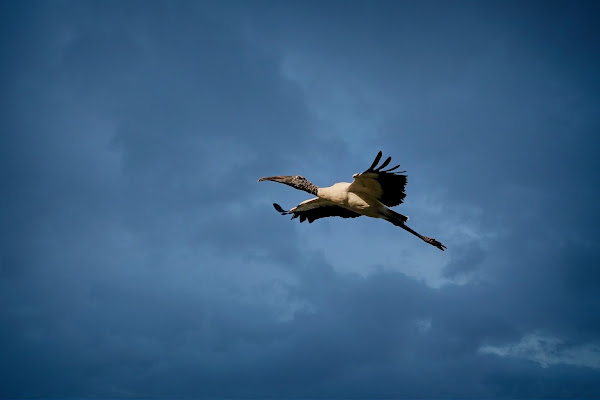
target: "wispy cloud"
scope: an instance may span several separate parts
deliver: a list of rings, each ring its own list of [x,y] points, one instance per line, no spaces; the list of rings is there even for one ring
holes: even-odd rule
[[[480,347],[479,352],[486,354],[494,354],[503,357],[511,357],[527,359],[535,362],[546,368],[552,365],[561,364],[588,367],[597,369],[600,368],[600,346],[592,344],[582,344],[570,345],[564,341],[554,336],[545,335],[538,333],[532,333],[524,336],[517,342],[499,346],[487,345]]]

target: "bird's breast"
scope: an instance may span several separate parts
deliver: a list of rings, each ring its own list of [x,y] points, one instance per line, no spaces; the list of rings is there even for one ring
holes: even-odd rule
[[[349,183],[338,183],[332,186],[324,188],[320,188],[318,192],[318,197],[332,202],[333,203],[356,212],[363,215],[378,217],[380,213],[379,212],[378,201],[367,194],[368,193],[361,192],[349,191],[350,185]]]
[[[319,188],[317,193],[318,197],[328,200],[334,203],[339,205],[343,205],[347,204],[348,200],[348,188],[351,184],[343,182],[341,183],[337,183],[329,187]]]

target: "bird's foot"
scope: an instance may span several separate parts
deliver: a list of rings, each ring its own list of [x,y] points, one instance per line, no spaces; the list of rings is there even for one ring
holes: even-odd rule
[[[434,239],[429,237],[425,237],[424,240],[428,243],[434,246],[443,251],[446,249],[446,246],[445,246],[438,241]]]

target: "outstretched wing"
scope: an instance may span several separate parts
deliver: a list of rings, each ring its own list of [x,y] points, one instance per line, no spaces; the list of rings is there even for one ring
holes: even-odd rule
[[[370,168],[359,174],[354,175],[354,181],[351,185],[351,189],[358,191],[367,191],[374,194],[379,201],[389,207],[393,207],[402,203],[406,195],[405,188],[407,181],[407,176],[402,174],[407,171],[395,171],[400,165],[395,166],[386,170],[382,170],[389,165],[392,157],[388,157],[379,167],[376,167],[382,157],[382,153],[380,150]]]
[[[292,214],[292,219],[298,218],[302,224],[306,219],[310,223],[317,219],[328,217],[338,216],[344,218],[353,218],[361,216],[361,215],[355,212],[336,205],[331,202],[330,201],[318,198],[313,198],[300,203],[298,206],[286,211],[279,205],[275,203],[273,205],[275,209],[283,215]]]

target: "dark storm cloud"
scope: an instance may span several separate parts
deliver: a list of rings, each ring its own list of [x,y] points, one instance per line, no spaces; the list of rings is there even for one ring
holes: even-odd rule
[[[212,288],[227,283],[227,276],[212,276],[210,270],[222,269],[238,275],[233,268],[223,268],[223,260],[189,249],[201,244],[231,252],[232,243],[258,238],[256,212],[266,218],[266,208],[233,217],[228,211],[256,189],[257,170],[282,163],[274,150],[280,145],[296,145],[300,150],[307,139],[308,123],[298,90],[278,75],[276,58],[246,47],[237,28],[212,21],[210,6],[195,12],[163,4],[140,8],[140,3],[104,8],[97,4],[57,3],[10,11],[21,23],[9,24],[14,42],[21,41],[5,66],[4,83],[11,98],[5,117],[8,135],[3,135],[3,161],[8,180],[3,203],[2,262],[3,346],[4,350],[2,396],[44,396],[92,393],[115,396],[133,394],[177,392],[177,385],[169,387],[161,378],[154,389],[147,377],[180,375],[177,369],[194,366],[196,359],[187,360],[187,345],[208,356],[239,336],[253,335],[271,325],[250,320],[243,325],[242,315],[270,314],[226,297],[237,294],[240,281],[231,277],[233,287]],[[287,246],[274,233],[271,240],[283,250]],[[225,365],[218,377],[229,380],[230,370]],[[202,370],[209,376],[213,366],[208,360]],[[215,359],[226,364],[227,357]]]
[[[3,6],[2,85],[4,92],[0,161],[4,195],[0,201],[0,396],[221,397],[438,397],[445,396],[538,397],[543,396],[594,397],[600,393],[599,264],[594,178],[598,169],[597,60],[593,39],[594,5],[511,3],[487,6],[477,3],[359,3],[247,4],[34,2]],[[345,252],[344,233],[365,234],[364,253],[379,250],[387,227],[379,226],[376,235],[368,223],[319,222],[298,226],[275,214],[270,202],[294,203],[306,197],[276,185],[255,183],[258,176],[301,173],[314,180],[346,179],[379,149],[355,147],[378,144],[412,170],[406,207],[417,223],[454,241],[439,268],[445,284],[434,288],[397,270],[417,263],[417,269],[435,268],[424,258],[430,249],[401,236],[417,250],[395,249],[394,265],[373,265],[365,255],[364,276],[342,271],[335,258]],[[366,123],[373,135],[362,135],[340,116],[367,118],[376,114],[378,123]],[[318,246],[306,242],[306,231],[324,235]],[[336,93],[346,109],[327,108]]]

